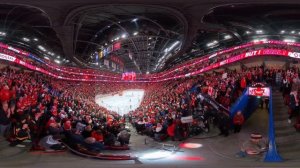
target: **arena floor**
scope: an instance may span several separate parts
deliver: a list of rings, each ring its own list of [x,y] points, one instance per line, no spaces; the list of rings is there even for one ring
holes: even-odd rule
[[[218,132],[216,128],[211,131],[211,133],[191,138],[183,142],[166,142],[166,144],[173,144],[177,146],[181,143],[193,143],[198,144],[198,148],[191,149],[181,148],[172,153],[172,147],[168,146],[163,147],[161,143],[157,143],[153,141],[145,136],[138,135],[132,131],[131,150],[129,151],[123,151],[120,153],[130,153],[139,157],[136,161],[107,161],[81,157],[70,152],[56,153],[28,152],[28,148],[23,148],[9,147],[7,142],[1,139],[0,146],[0,168],[12,167],[49,168],[57,167],[72,168],[95,167],[116,168],[120,167],[124,168],[141,167],[170,167],[175,168],[188,167],[228,167],[299,167],[300,163],[300,155],[298,160],[292,160],[279,163],[267,163],[263,162],[263,156],[240,158],[235,156],[239,150],[239,146],[241,143],[249,138],[249,134],[254,131],[266,135],[267,129],[267,111],[258,109],[246,123],[240,134],[232,134],[228,137],[224,137],[218,136]],[[114,151],[106,151],[103,153],[117,153]],[[162,150],[163,148],[167,150]]]

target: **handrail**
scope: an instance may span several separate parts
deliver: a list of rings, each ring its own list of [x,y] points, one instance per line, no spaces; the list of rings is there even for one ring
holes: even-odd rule
[[[270,86],[270,93],[269,110],[269,130],[268,134],[269,140],[268,150],[265,156],[264,161],[265,162],[282,162],[283,160],[281,156],[279,154],[277,150],[275,139],[274,121],[273,118],[273,105],[272,94],[272,90]]]
[[[245,95],[248,95],[248,86],[243,92],[242,94],[235,102],[231,107],[230,110],[230,117],[233,118],[236,113],[240,110],[244,111],[239,106],[239,104],[243,101],[245,101],[244,105],[245,104],[249,103],[248,102],[248,96]]]
[[[212,107],[218,111],[223,113],[227,116],[229,116],[229,110],[223,106],[223,105],[219,103],[209,96],[210,95],[200,93],[199,95],[201,95],[207,103],[211,105]]]

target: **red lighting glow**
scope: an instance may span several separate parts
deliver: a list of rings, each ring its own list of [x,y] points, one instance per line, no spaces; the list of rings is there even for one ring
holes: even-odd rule
[[[189,161],[200,161],[204,160],[204,158],[200,156],[176,156],[176,159],[180,160]]]
[[[202,144],[194,143],[182,143],[178,146],[181,148],[193,149],[202,147]]]

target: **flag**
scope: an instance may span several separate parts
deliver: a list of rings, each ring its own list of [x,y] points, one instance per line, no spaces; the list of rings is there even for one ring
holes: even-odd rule
[[[111,45],[110,44],[107,48],[107,52],[108,54],[112,52],[113,50],[113,46]]]
[[[114,72],[116,69],[116,64],[113,62],[111,62],[113,70]]]
[[[105,59],[104,60],[104,66],[105,64],[108,69],[109,67],[109,60]]]
[[[101,60],[103,57],[103,51],[101,49],[98,53],[98,56]]]

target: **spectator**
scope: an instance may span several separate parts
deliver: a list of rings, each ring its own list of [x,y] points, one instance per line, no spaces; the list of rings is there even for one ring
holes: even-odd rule
[[[293,116],[298,116],[299,108],[299,100],[298,96],[297,91],[292,91],[290,94],[290,98],[289,111],[290,115],[289,113],[288,123],[291,123],[291,120]]]
[[[234,117],[233,120],[234,129],[234,133],[239,133],[243,124],[244,124],[244,117],[241,111],[238,111]]]

